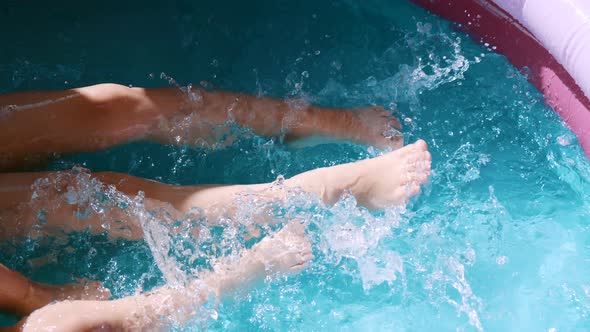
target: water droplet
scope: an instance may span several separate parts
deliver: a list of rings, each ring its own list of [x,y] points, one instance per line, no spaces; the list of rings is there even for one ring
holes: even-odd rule
[[[210,316],[211,319],[216,320],[218,319],[218,312],[216,310],[212,310]]]
[[[503,265],[507,263],[508,261],[508,257],[506,256],[500,256],[496,258],[496,263],[499,265]]]
[[[110,230],[110,222],[106,221],[104,221],[101,223],[101,227],[106,230]]]
[[[572,142],[572,137],[571,137],[567,135],[560,135],[562,136],[558,136],[556,140],[558,141],[556,142],[562,146],[566,146],[571,144]]]
[[[39,224],[44,225],[47,221],[47,211],[43,210],[38,210],[36,215],[37,221]]]

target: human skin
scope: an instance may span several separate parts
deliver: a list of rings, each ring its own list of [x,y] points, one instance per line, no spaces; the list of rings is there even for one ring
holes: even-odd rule
[[[35,166],[54,156],[73,153],[98,151],[112,146],[138,140],[149,140],[167,144],[214,146],[220,137],[228,132],[222,126],[230,122],[252,130],[256,134],[266,136],[284,136],[290,139],[319,135],[351,140],[383,148],[389,147],[395,149],[402,146],[403,138],[399,132],[399,122],[387,111],[379,107],[370,107],[351,110],[314,106],[300,100],[276,99],[226,91],[210,91],[172,87],[160,88],[131,88],[115,84],[100,84],[64,91],[27,91],[0,95],[0,170],[21,170],[23,166]]]
[[[74,332],[79,331],[102,330],[131,331],[164,330],[172,324],[182,325],[194,315],[194,311],[202,310],[202,306],[206,301],[218,300],[223,296],[252,285],[258,281],[277,275],[286,275],[301,272],[313,257],[310,243],[304,233],[305,228],[299,221],[292,221],[272,236],[265,238],[248,250],[244,250],[235,257],[221,258],[211,271],[204,271],[198,280],[194,280],[184,287],[176,288],[166,285],[150,292],[111,301],[85,300],[63,301],[48,305],[36,311],[13,327],[0,330],[9,331],[24,331],[28,332],[51,331]]]
[[[94,213],[81,220],[75,216],[80,207],[76,204],[67,203],[63,195],[69,190],[79,190],[78,176],[85,177],[85,181],[98,180],[101,186],[112,185],[127,196],[134,197],[141,191],[145,198],[146,208],[165,207],[179,220],[194,208],[201,209],[213,225],[220,217],[233,217],[239,203],[237,199],[241,194],[262,202],[283,202],[289,190],[299,190],[312,194],[325,204],[334,204],[345,192],[353,195],[361,206],[376,210],[403,203],[420,191],[420,186],[427,180],[430,173],[431,157],[424,141],[418,141],[402,148],[375,158],[308,171],[284,180],[279,187],[270,183],[238,185],[175,186],[114,172],[83,173],[77,175],[72,171],[60,172],[0,173],[0,238],[12,238],[25,236],[37,222],[37,210],[48,211],[43,228],[71,231],[80,231],[88,228],[93,232],[104,232],[102,225],[108,218],[125,222],[122,228],[110,227],[109,236],[138,240],[143,238],[143,231],[137,219],[116,208],[98,214]],[[54,183],[44,190],[43,197],[32,198],[36,182],[39,178]],[[271,222],[261,217],[260,223]]]
[[[290,139],[316,135],[348,139],[381,147],[400,148],[404,138],[398,134],[399,122],[387,111],[378,107],[350,110],[317,107],[295,100],[280,100],[223,91],[182,90],[175,88],[143,89],[110,84],[102,84],[65,91],[42,91],[22,92],[0,96],[0,169],[9,170],[35,165],[55,155],[98,150],[135,140],[150,140],[168,144],[214,144],[223,132],[223,124],[230,122],[252,129],[254,133],[266,136],[284,136]],[[283,189],[296,188],[314,194],[327,204],[333,204],[345,191],[353,194],[361,205],[377,210],[392,204],[401,204],[419,191],[420,185],[426,181],[430,170],[430,156],[423,141],[373,159],[309,171],[285,180]],[[242,193],[254,193],[268,201],[284,199],[285,190],[270,191],[271,184],[241,185],[173,186],[117,173],[105,172],[91,175],[105,184],[115,185],[117,189],[128,195],[144,192],[148,203],[154,205],[168,204],[181,215],[195,207],[203,208],[213,221],[223,209],[224,213],[235,211],[235,198]],[[2,173],[0,178],[0,238],[22,236],[34,220],[31,208],[31,186],[37,179],[54,175],[47,173]],[[62,204],[63,208],[53,220],[62,224],[52,225],[59,229],[74,230],[76,225],[100,230],[103,216],[91,216],[86,223],[66,223],[74,218],[73,208]],[[144,234],[137,220],[126,220],[129,232],[119,233],[112,231],[108,235],[140,240]],[[92,305],[106,310],[115,303],[123,310],[132,310],[128,300],[118,302],[75,302],[81,307]],[[65,301],[46,310],[63,309],[73,303]],[[164,298],[168,297],[170,289],[162,288]],[[46,203],[62,194],[58,191]],[[19,276],[7,276],[17,281]]]
[[[106,289],[102,287],[100,283],[85,280],[81,280],[77,283],[59,286],[43,284],[31,281],[20,274],[0,264],[0,297],[0,310],[7,311],[20,316],[25,316],[38,309],[54,301],[87,299],[96,300],[103,300],[110,298],[110,292]]]
[[[231,213],[236,209],[236,196],[245,193],[256,196],[257,200],[282,201],[290,188],[296,188],[315,195],[326,204],[334,203],[343,193],[347,192],[355,196],[360,204],[375,209],[382,208],[392,204],[400,204],[419,192],[420,186],[428,177],[430,170],[430,155],[424,142],[419,141],[382,156],[358,162],[313,170],[285,180],[279,187],[268,184],[216,186],[173,186],[124,174],[108,172],[92,174],[83,174],[87,179],[94,178],[105,184],[115,185],[117,189],[128,195],[136,195],[140,191],[144,192],[147,208],[165,204],[179,215],[187,213],[194,207],[201,207],[208,215],[211,223],[215,223],[220,212]],[[75,186],[75,174],[34,172],[30,173],[0,173],[0,238],[16,238],[28,235],[36,222],[35,215],[37,210],[54,208],[53,215],[49,215],[44,227],[68,231],[78,231],[89,229],[94,232],[103,230],[104,219],[110,217],[104,214],[118,214],[117,219],[125,221],[125,231],[112,227],[108,236],[139,240],[143,238],[143,230],[137,219],[120,211],[111,211],[100,214],[93,214],[82,220],[77,219],[75,212],[78,207],[64,203],[62,197],[67,189]],[[99,313],[109,312],[110,306],[116,304],[117,310],[131,310],[129,301],[120,301],[107,305],[102,302],[88,302],[88,300],[108,298],[109,294],[99,283],[93,282],[55,286],[44,285],[32,282],[16,272],[0,265],[0,308],[25,316],[51,302],[72,299],[86,300],[75,304],[65,302],[51,308],[56,312],[63,312],[76,308],[100,308]],[[51,187],[37,204],[31,198],[35,180],[66,175],[56,182],[59,188]],[[83,324],[78,318],[71,324]],[[95,322],[91,318],[87,323]]]
[[[400,204],[419,192],[420,186],[428,177],[430,170],[430,155],[423,140],[382,156],[358,162],[313,170],[284,180],[282,186],[271,188],[273,184],[214,186],[174,186],[119,173],[107,172],[92,174],[81,174],[89,179],[94,178],[105,184],[115,185],[117,189],[130,196],[144,192],[147,208],[166,204],[179,215],[185,214],[195,207],[201,208],[208,216],[211,223],[215,223],[221,211],[231,214],[236,208],[236,196],[245,193],[256,196],[257,200],[282,201],[290,188],[295,188],[315,195],[326,204],[332,204],[345,192],[354,195],[360,204],[375,209],[382,208],[392,204]],[[65,192],[76,185],[76,177],[68,172],[34,172],[30,173],[0,173],[0,239],[16,238],[28,235],[36,221],[35,214],[40,209],[54,210],[43,227],[69,231],[78,231],[89,229],[94,232],[103,230],[104,219],[110,217],[104,214],[117,214],[117,219],[125,221],[125,231],[112,227],[108,236],[139,240],[143,238],[143,230],[136,218],[117,210],[91,215],[80,221],[76,216],[77,205],[64,204],[62,196]],[[88,282],[82,287],[78,284],[58,286],[40,285],[0,265],[0,308],[25,315],[53,301],[69,299],[102,299],[110,295],[97,282]],[[37,203],[31,198],[35,180],[62,176]],[[60,308],[64,309],[71,304],[63,304]],[[90,302],[82,302],[83,306],[88,306]]]

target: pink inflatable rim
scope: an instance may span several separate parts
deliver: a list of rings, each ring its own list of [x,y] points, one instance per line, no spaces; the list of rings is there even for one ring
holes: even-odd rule
[[[529,72],[528,79],[536,88],[544,94],[546,103],[554,109],[564,120],[577,137],[586,155],[590,160],[590,101],[570,74],[536,37],[516,19],[490,0],[411,0],[432,12],[444,18],[457,23],[459,30],[467,33],[476,41],[496,46],[496,51],[506,56],[509,61],[516,67],[520,69],[527,67]]]

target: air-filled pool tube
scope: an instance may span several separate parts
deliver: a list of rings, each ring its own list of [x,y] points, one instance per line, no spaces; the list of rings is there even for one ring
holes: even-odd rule
[[[586,154],[590,159],[590,0],[412,0],[418,4],[444,18],[456,22],[459,28],[479,41],[495,46],[495,51],[505,55],[510,62],[518,68],[527,68],[528,79],[544,94],[546,103],[556,110],[576,135]]]

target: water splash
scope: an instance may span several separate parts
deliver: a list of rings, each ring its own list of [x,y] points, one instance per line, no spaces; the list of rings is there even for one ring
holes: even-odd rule
[[[416,32],[408,33],[405,39],[405,46],[415,54],[414,63],[410,64],[399,64],[397,73],[381,79],[374,76],[370,76],[348,88],[343,84],[331,79],[319,94],[321,98],[331,99],[333,95],[339,95],[350,101],[356,102],[368,100],[374,104],[388,105],[403,102],[418,103],[418,96],[427,91],[436,89],[442,85],[464,79],[464,75],[470,67],[470,61],[463,55],[461,37],[453,37],[442,31],[433,32],[431,24],[418,22]],[[389,54],[396,50],[386,50],[381,59],[376,63],[387,63]],[[427,56],[423,56],[425,48],[430,50]],[[439,50],[433,50],[433,45],[439,46]],[[447,51],[449,55],[441,55]]]

